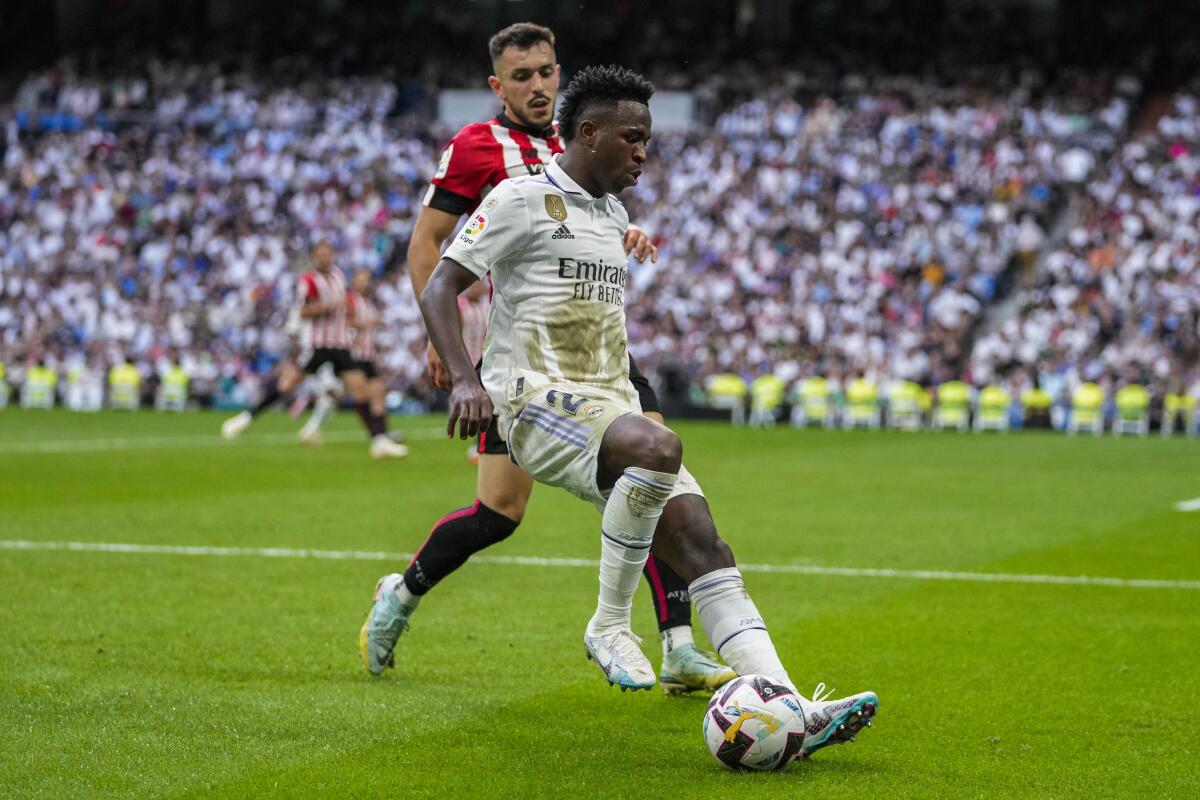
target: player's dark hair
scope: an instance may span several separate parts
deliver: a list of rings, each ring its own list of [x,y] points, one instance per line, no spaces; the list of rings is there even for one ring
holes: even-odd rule
[[[655,91],[653,85],[641,75],[619,66],[609,65],[586,67],[576,74],[562,94],[559,116],[559,135],[565,141],[571,141],[575,136],[584,109],[601,105],[615,107],[620,101],[625,100],[646,104]]]
[[[489,52],[492,62],[496,61],[507,47],[514,47],[524,50],[529,48],[540,42],[546,42],[553,48],[555,44],[555,36],[550,28],[529,22],[521,22],[507,26],[492,36],[489,41]]]

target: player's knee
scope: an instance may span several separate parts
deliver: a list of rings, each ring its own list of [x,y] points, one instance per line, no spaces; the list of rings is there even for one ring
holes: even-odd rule
[[[515,523],[520,523],[523,519],[526,509],[528,497],[502,496],[493,498],[487,505],[495,511]]]
[[[682,443],[678,436],[668,429],[655,426],[655,428],[647,432],[643,446],[640,450],[640,456],[638,466],[655,471],[673,474],[678,473],[682,462]]]
[[[529,498],[529,492],[521,491],[518,487],[502,486],[490,486],[484,485],[479,492],[479,499],[486,507],[516,523],[520,523],[523,519]]]

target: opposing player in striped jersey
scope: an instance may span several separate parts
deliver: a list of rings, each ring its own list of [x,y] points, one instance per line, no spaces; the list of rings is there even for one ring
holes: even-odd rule
[[[782,664],[762,616],[748,594],[730,548],[719,536],[700,487],[682,464],[683,444],[671,430],[640,413],[637,393],[629,379],[624,298],[628,274],[623,243],[629,217],[615,195],[637,183],[646,162],[652,122],[648,102],[654,88],[639,75],[615,66],[581,69],[564,92],[560,121],[566,148],[540,175],[505,181],[487,197],[483,224],[459,234],[444,254],[419,300],[429,333],[452,377],[447,434],[465,437],[493,423],[495,410],[513,459],[540,483],[560,487],[595,505],[601,511],[599,596],[582,638],[588,655],[601,667],[609,683],[636,690],[652,687],[655,675],[631,629],[631,603],[651,545],[685,577],[708,636],[739,674],[766,676],[777,691],[793,693],[804,718],[805,732],[791,741],[787,757],[800,757],[851,738],[875,716],[879,697],[868,691],[835,701],[803,698]],[[494,294],[481,383],[452,318],[458,294],[490,273]],[[658,520],[672,506],[687,524],[665,530]],[[556,235],[562,225],[571,229],[570,240]]]
[[[323,241],[315,244],[310,254],[313,268],[300,276],[298,293],[300,304],[301,332],[301,350],[294,364],[286,364],[257,405],[225,421],[222,426],[222,435],[229,439],[235,438],[251,425],[255,417],[277,401],[290,395],[299,385],[305,374],[314,374],[325,364],[331,365],[355,400],[356,408],[371,438],[370,451],[373,458],[399,457],[407,454],[406,449],[387,438],[385,420],[370,413],[367,401],[368,393],[367,379],[351,354],[345,279],[340,269],[335,266],[333,246]]]
[[[447,145],[416,222],[408,253],[410,275],[418,297],[440,259],[441,247],[455,229],[463,213],[472,212],[463,230],[469,234],[488,210],[480,200],[493,187],[509,179],[540,174],[550,159],[564,148],[552,122],[560,74],[554,47],[554,35],[547,27],[519,22],[500,31],[488,43],[494,71],[487,81],[504,107],[490,122],[467,125]],[[394,663],[393,650],[423,595],[477,552],[510,536],[523,518],[534,481],[509,458],[508,447],[493,424],[480,433],[477,491],[474,503],[440,519],[404,573],[381,577],[372,610],[360,633],[361,656],[368,669],[377,675]],[[664,648],[660,682],[667,693],[713,689],[734,677],[734,672],[694,645],[687,583],[674,571],[652,555],[645,567]],[[630,359],[630,368],[643,412],[659,422],[663,421],[656,395]],[[631,225],[624,235],[624,250],[642,261],[657,257],[657,251],[642,230]],[[430,377],[439,388],[449,389],[450,381],[432,344],[428,352]],[[668,512],[661,523],[668,528],[685,522]]]
[[[351,344],[351,354],[356,364],[366,377],[368,406],[370,414],[387,422],[386,388],[377,365],[376,332],[381,323],[381,316],[373,301],[372,272],[361,267],[353,274],[350,290],[346,293]],[[322,391],[317,395],[312,413],[299,435],[302,442],[313,444],[319,443],[320,429],[336,408],[336,400],[328,391]],[[408,448],[398,443],[397,450],[406,453]]]

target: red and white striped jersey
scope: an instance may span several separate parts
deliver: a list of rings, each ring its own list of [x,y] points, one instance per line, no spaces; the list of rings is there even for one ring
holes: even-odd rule
[[[327,275],[314,270],[306,271],[300,278],[300,304],[321,303],[336,303],[336,309],[321,317],[302,319],[300,346],[306,349],[328,348],[333,349],[349,349],[350,341],[347,316],[345,279],[340,269],[334,267]]]
[[[349,291],[347,296],[351,322],[351,352],[354,358],[359,361],[373,361],[376,355],[375,336],[375,327],[381,319],[377,309],[371,300],[354,291]],[[365,329],[358,327],[361,325],[366,326]]]
[[[473,210],[490,190],[507,178],[540,174],[553,154],[563,153],[563,147],[554,126],[537,131],[515,123],[503,111],[489,122],[468,124],[455,135],[443,152],[438,168],[422,204],[457,216]]]

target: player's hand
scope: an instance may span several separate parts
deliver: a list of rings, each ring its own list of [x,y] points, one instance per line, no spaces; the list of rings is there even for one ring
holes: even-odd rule
[[[439,389],[445,391],[451,389],[451,382],[449,374],[436,350],[430,342],[427,348],[427,374],[432,384]]]
[[[624,236],[624,245],[626,253],[634,256],[639,262],[645,262],[648,257],[651,262],[657,262],[658,249],[652,242],[647,234],[640,227],[630,224]]]
[[[450,394],[447,432],[448,438],[453,438],[456,425],[458,425],[460,439],[472,438],[488,428],[493,414],[493,408],[490,398],[477,380],[473,379],[455,384]]]

